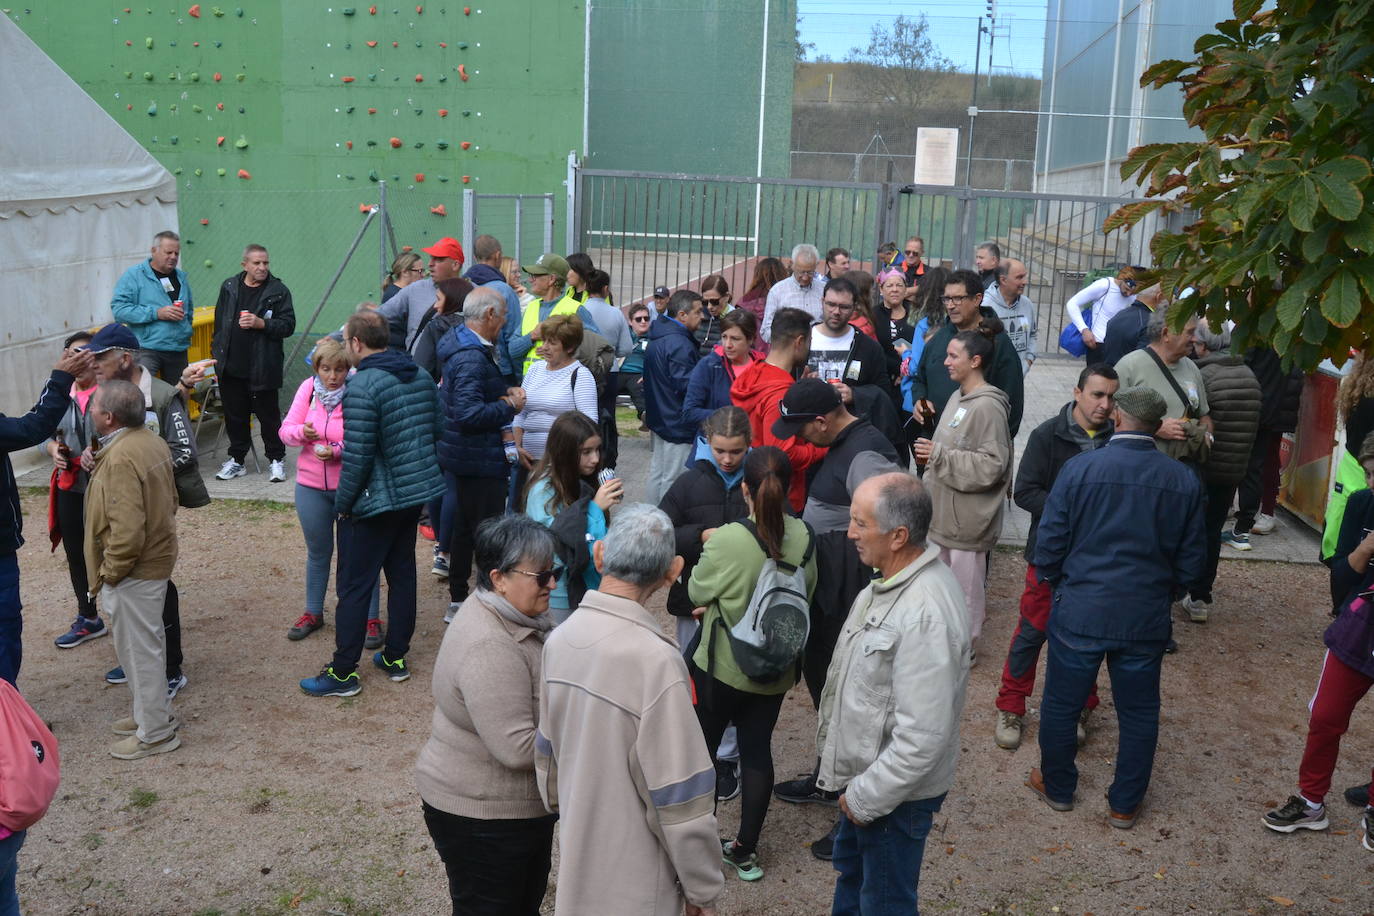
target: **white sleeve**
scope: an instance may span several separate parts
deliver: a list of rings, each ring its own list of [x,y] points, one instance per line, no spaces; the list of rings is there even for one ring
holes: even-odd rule
[[[771,342],[771,325],[776,311],[778,307],[777,302],[779,297],[775,296],[776,285],[767,293],[764,315],[760,330],[760,337],[765,341]]]
[[[1102,278],[1079,291],[1066,304],[1066,313],[1071,322],[1081,331],[1088,330],[1088,326],[1082,316],[1082,309],[1093,304],[1100,299],[1104,297],[1112,281],[1110,278]]]
[[[589,368],[579,362],[573,387],[573,397],[576,409],[584,414],[595,423],[599,422],[599,415],[595,377]]]

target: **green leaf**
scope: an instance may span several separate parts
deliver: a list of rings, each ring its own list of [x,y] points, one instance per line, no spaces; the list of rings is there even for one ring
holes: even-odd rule
[[[1364,198],[1355,184],[1315,174],[1314,178],[1318,194],[1318,199],[1323,209],[1335,219],[1348,222],[1357,219],[1363,211]]]
[[[1353,183],[1359,183],[1369,178],[1371,174],[1371,168],[1369,162],[1357,156],[1350,155],[1318,164],[1311,170],[1314,177],[1331,179]]]
[[[1263,0],[1234,0],[1233,5],[1233,11],[1234,15],[1237,20],[1250,20],[1262,5]]]
[[[1305,174],[1294,185],[1288,197],[1289,205],[1287,212],[1288,221],[1300,232],[1310,232],[1313,228],[1313,220],[1315,216],[1318,202],[1316,184]]]
[[[1142,171],[1142,176],[1149,172],[1154,160],[1166,153],[1174,150],[1175,144],[1161,143],[1143,145],[1131,149],[1120,168],[1120,175],[1123,180],[1128,178],[1137,171]]]
[[[1358,318],[1361,308],[1361,299],[1358,282],[1350,269],[1343,269],[1336,272],[1330,281],[1321,300],[1321,314],[1335,326],[1343,328],[1347,327]],[[1312,343],[1320,343],[1318,339]]]
[[[1268,158],[1260,161],[1255,167],[1255,172],[1264,175],[1280,175],[1296,173],[1299,169],[1297,161],[1287,158]]]
[[[1302,320],[1303,314],[1307,307],[1310,291],[1315,282],[1311,274],[1307,274],[1286,289],[1277,300],[1275,311],[1279,324],[1286,330],[1294,330]]]
[[[1320,344],[1324,341],[1329,329],[1328,324],[1321,311],[1314,309],[1309,309],[1303,317],[1301,333],[1302,339],[1312,344]]]
[[[1358,279],[1367,299],[1374,301],[1374,261],[1367,259],[1358,259],[1350,263],[1350,268],[1355,274]]]
[[[1365,210],[1359,218],[1349,225],[1344,227],[1344,237],[1346,244],[1355,250],[1368,254],[1374,254],[1374,211]]]
[[[1308,262],[1317,262],[1324,257],[1334,226],[1331,222],[1325,222],[1314,231],[1305,235],[1301,244],[1302,255]]]
[[[1193,65],[1192,63],[1178,60],[1163,60],[1148,68],[1141,74],[1140,83],[1142,87],[1153,84],[1155,88],[1161,88],[1168,83],[1176,81],[1181,73]]]

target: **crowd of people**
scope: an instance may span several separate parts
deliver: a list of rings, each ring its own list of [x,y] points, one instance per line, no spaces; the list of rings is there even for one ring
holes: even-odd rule
[[[1142,815],[1159,731],[1161,660],[1172,650],[1173,608],[1195,625],[1209,620],[1219,555],[1273,529],[1280,438],[1295,425],[1301,379],[1267,349],[1233,355],[1227,330],[1192,318],[1178,331],[1166,321],[1170,296],[1139,266],[1093,282],[1064,306],[1087,362],[1063,407],[1033,430],[1014,468],[1026,379],[1044,352],[1027,266],[988,241],[971,254],[975,271],[925,263],[921,237],[878,249],[871,274],[849,250],[798,244],[787,259],[759,258],[737,304],[722,273],[621,306],[589,255],[548,253],[517,266],[489,234],[473,240],[473,265],[452,237],[396,258],[381,294],[312,346],[307,377],[280,414],[284,341],[296,332],[290,292],[256,243],[217,293],[211,360],[188,362],[192,298],[175,233],[164,231],[113,291],[113,324],[69,337],[34,411],[0,421],[6,452],[36,446],[52,459],[50,534],[65,543],[77,616],[55,645],[69,650],[112,631],[119,664],[105,679],[130,685],[133,715],[114,724],[113,757],[133,761],[181,746],[173,699],[186,685],[176,584],[176,510],[206,505],[189,405],[219,406],[230,443],[218,479],[244,477],[256,417],[270,482],[287,480],[287,448],[295,449],[295,503],[307,557],[292,641],[324,629],[331,561],[335,562],[334,654],[299,687],[309,697],[350,697],[362,691],[364,650],[380,678],[404,683],[417,614],[419,532],[434,539],[432,574],[448,581],[447,627],[432,674],[433,727],[415,768],[425,822],[447,871],[454,913],[538,913],[560,822],[556,912],[712,913],[723,866],[746,882],[765,877],[758,846],[771,800],[835,806],[836,824],[810,848],[835,868],[834,913],[914,913],[925,838],[953,782],[966,684],[980,654],[990,562],[1009,498],[1031,514],[1019,619],[1001,667],[994,743],[1019,747],[1042,646],[1048,646],[1039,732],[1040,761],[1025,784],[1057,812],[1074,807],[1078,749],[1088,740],[1100,666],[1106,662],[1121,736],[1105,817],[1126,830]],[[1370,684],[1373,432],[1350,451],[1356,470],[1331,536],[1333,623],[1296,795],[1263,819],[1273,831],[1326,828],[1323,801],[1351,710]],[[8,496],[0,522],[0,676],[14,684],[21,666],[17,490],[6,458]],[[816,767],[790,780],[775,780],[771,742],[785,694],[804,682],[817,714]],[[624,396],[650,438],[647,484],[632,505],[618,471],[617,403]],[[1374,426],[1374,371],[1363,364],[1348,379],[1341,411],[1351,432]],[[719,836],[716,804],[740,797],[739,831]],[[648,607],[661,590],[676,631],[667,634]],[[23,843],[0,828],[0,852]],[[1372,808],[1362,842],[1374,849]]]

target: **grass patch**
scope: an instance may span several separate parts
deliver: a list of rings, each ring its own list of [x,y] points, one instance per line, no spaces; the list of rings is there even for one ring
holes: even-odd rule
[[[154,791],[146,789],[136,788],[130,792],[129,799],[129,807],[136,810],[145,810],[149,808],[159,800],[158,794]]]
[[[631,438],[640,438],[649,434],[640,431],[640,421],[633,407],[617,407],[616,412],[616,425],[619,436]]]

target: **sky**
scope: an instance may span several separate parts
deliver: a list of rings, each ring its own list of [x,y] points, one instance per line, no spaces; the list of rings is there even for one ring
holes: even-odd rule
[[[924,13],[929,23],[929,36],[938,49],[961,70],[974,70],[977,16],[987,10],[985,0],[829,0],[797,0],[802,40],[817,45],[808,55],[809,60],[824,54],[835,60],[843,60],[853,46],[867,47],[873,24],[889,23],[901,14],[911,17]],[[997,0],[996,36],[992,51],[993,74],[1042,75],[1047,0]],[[980,72],[988,72],[988,35],[983,34]]]

